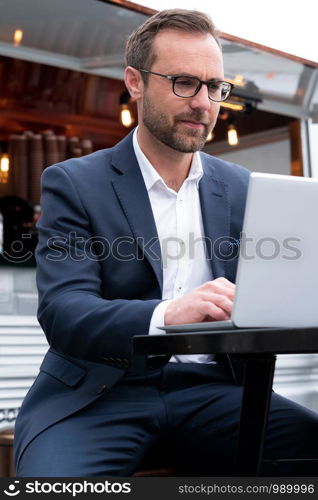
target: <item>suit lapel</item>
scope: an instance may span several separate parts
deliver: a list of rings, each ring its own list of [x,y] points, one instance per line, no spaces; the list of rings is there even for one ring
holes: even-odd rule
[[[132,143],[132,132],[114,148],[112,163],[118,173],[112,182],[113,186],[139,248],[141,249],[143,257],[147,258],[154,271],[161,289],[163,285],[163,276],[161,262],[161,253],[159,240],[154,219],[148,194],[134,151]]]
[[[201,157],[204,174],[200,181],[199,188],[200,200],[204,231],[207,239],[207,251],[211,264],[214,278],[225,276],[225,259],[222,259],[222,240],[223,242],[223,249],[229,239],[230,233],[230,205],[227,190],[227,184],[218,179],[214,173],[214,168],[211,164],[211,160],[207,160],[202,154]]]

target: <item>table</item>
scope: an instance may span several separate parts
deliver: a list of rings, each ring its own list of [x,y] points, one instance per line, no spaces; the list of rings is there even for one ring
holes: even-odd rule
[[[242,405],[241,409],[237,463],[237,475],[250,477],[259,475],[262,461],[264,441],[271,395],[275,364],[276,354],[318,353],[318,326],[310,328],[257,328],[205,331],[198,333],[171,333],[160,335],[138,335],[133,338],[134,353],[140,355],[210,354],[237,354],[242,355],[245,365],[245,370]]]

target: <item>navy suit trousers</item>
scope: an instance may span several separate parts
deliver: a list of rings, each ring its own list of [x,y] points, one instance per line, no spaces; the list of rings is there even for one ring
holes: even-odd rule
[[[242,392],[242,387],[235,385],[230,376],[220,364],[209,365],[169,363],[160,369],[135,371],[126,375],[110,391],[106,391],[98,400],[72,415],[56,423],[34,438],[23,453],[17,473],[21,477],[60,477],[130,476],[137,470],[151,464],[155,465],[156,449],[167,449],[165,463],[170,460],[176,464],[178,475],[203,476],[235,476],[235,463]],[[318,419],[316,414],[278,395],[273,392],[265,448],[262,475],[273,476],[317,476],[318,470]]]

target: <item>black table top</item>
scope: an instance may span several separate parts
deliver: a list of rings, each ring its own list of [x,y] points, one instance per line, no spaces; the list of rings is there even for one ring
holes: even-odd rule
[[[143,355],[206,354],[219,354],[223,353],[236,354],[262,354],[266,353],[277,354],[318,353],[318,327],[312,327],[310,328],[260,328],[238,329],[211,331],[196,333],[171,333],[159,335],[138,335],[133,337],[133,344],[134,354]]]

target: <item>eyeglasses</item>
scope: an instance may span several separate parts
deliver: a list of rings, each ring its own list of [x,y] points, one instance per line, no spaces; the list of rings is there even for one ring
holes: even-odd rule
[[[196,77],[181,75],[172,76],[170,75],[162,74],[140,68],[139,71],[145,73],[163,77],[172,81],[172,89],[175,95],[182,98],[187,98],[194,97],[200,90],[203,84],[207,86],[209,99],[215,102],[221,102],[226,100],[229,96],[234,86],[232,83],[224,81],[215,80],[203,81]]]

